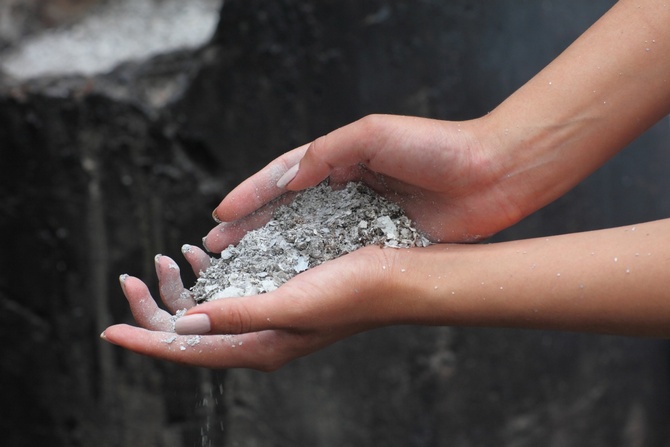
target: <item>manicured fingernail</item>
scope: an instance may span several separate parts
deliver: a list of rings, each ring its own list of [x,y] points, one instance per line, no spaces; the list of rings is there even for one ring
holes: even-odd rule
[[[294,179],[298,172],[299,168],[299,163],[290,168],[281,176],[277,182],[276,187],[283,189]]]
[[[216,208],[212,213],[212,217],[215,222],[220,224],[221,222],[222,224],[222,219],[221,221],[216,213]]]
[[[106,340],[106,335],[104,331],[100,334],[100,338],[104,340]]]
[[[175,330],[177,334],[184,335],[200,335],[209,333],[211,329],[211,324],[208,315],[204,314],[194,314],[192,315],[187,315],[177,319],[175,323]]]

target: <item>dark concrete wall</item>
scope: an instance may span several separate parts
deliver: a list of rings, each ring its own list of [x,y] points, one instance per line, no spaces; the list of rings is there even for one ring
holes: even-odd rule
[[[470,118],[486,113],[552,59],[614,2],[610,1],[442,1],[344,0],[304,1],[227,0],[212,44],[199,51],[177,53],[120,67],[115,72],[88,79],[74,77],[5,84],[0,93],[0,247],[0,346],[0,391],[10,410],[0,423],[7,445],[191,446],[200,445],[265,446],[309,445],[320,446],[491,446],[668,446],[668,351],[666,342],[615,337],[501,329],[395,327],[362,334],[269,374],[246,371],[211,372],[161,363],[124,352],[96,340],[99,333],[110,322],[131,321],[115,278],[125,272],[153,280],[153,255],[160,252],[178,258],[181,243],[197,243],[210,227],[209,212],[231,187],[280,153],[368,113],[402,113],[448,119]],[[627,224],[670,216],[669,129],[666,119],[568,195],[495,238],[501,240]]]

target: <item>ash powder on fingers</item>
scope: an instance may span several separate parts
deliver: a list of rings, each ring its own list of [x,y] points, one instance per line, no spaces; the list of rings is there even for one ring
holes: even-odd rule
[[[385,199],[362,183],[348,183],[344,189],[336,190],[323,183],[298,194],[292,202],[277,208],[272,218],[265,226],[247,233],[237,245],[226,248],[218,258],[212,258],[212,265],[202,273],[191,290],[197,303],[229,297],[249,296],[274,290],[299,273],[368,245],[375,245],[398,248],[423,247],[431,243],[414,228],[411,221],[398,205]]]

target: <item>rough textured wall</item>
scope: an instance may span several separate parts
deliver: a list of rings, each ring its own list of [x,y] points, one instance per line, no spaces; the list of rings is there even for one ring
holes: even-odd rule
[[[276,155],[368,113],[404,113],[448,119],[471,118],[487,112],[557,54],[613,2],[501,1],[492,4],[471,1],[329,0],[228,0],[223,7],[218,31],[207,47],[126,64],[105,75],[4,82],[0,95],[0,238],[2,249],[0,285],[0,391],[13,410],[0,423],[8,445],[190,446],[195,445],[265,446],[309,445],[464,446],[668,446],[668,350],[665,342],[614,337],[499,329],[393,327],[360,335],[269,374],[246,371],[211,372],[155,362],[98,342],[97,335],[108,323],[131,320],[115,279],[123,272],[151,279],[155,252],[179,258],[181,243],[195,243],[210,228],[209,212],[226,191]],[[498,236],[497,240],[620,225],[670,215],[667,119],[566,197]]]

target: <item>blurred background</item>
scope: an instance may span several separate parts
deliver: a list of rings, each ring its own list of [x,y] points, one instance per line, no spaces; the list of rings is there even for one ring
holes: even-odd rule
[[[188,272],[179,250],[183,243],[197,244],[213,224],[209,213],[229,189],[279,154],[369,113],[407,114],[456,120],[484,115],[542,68],[610,7],[614,0],[498,0],[492,3],[466,0],[156,0],[0,0],[0,393],[4,409],[0,429],[6,446],[505,446],[670,446],[669,353],[667,341],[536,331],[469,328],[393,327],[361,334],[268,374],[242,370],[212,371],[152,361],[99,341],[99,333],[110,323],[133,321],[116,280],[122,272],[145,278],[155,291],[154,254],[169,254]],[[499,241],[629,224],[670,216],[670,122],[665,119],[568,195],[494,238]]]

